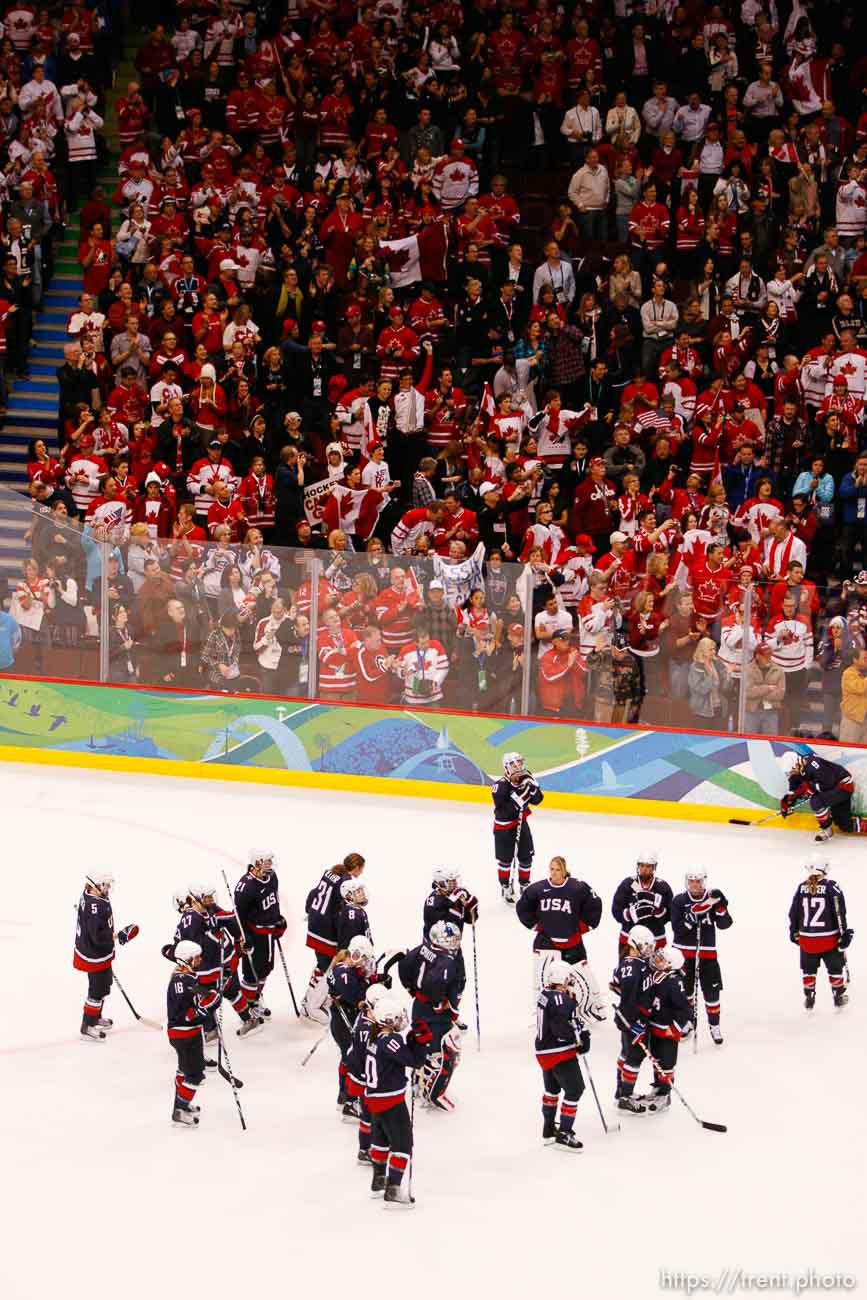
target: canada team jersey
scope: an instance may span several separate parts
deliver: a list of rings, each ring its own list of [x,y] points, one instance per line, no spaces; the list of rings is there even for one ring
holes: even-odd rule
[[[110,969],[115,955],[113,915],[109,899],[83,892],[78,908],[73,964],[76,969],[88,972],[95,972]]]

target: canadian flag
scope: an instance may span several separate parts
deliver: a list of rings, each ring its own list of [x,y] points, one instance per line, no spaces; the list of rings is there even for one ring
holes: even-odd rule
[[[337,483],[322,508],[321,517],[327,533],[335,529],[340,529],[357,537],[361,540],[367,541],[375,528],[377,520],[386,500],[383,494],[372,489],[353,489]]]
[[[496,403],[490,383],[485,381],[480,407],[480,414],[486,418],[488,429],[496,413]]]
[[[798,114],[804,116],[816,113],[821,109],[822,102],[829,97],[829,90],[827,70],[828,60],[816,58],[802,59],[795,53],[785,75],[785,86]]]
[[[389,265],[391,286],[398,288],[424,280],[445,281],[447,277],[446,260],[448,241],[445,224],[436,222],[421,228],[417,234],[404,239],[380,241],[379,247]]]

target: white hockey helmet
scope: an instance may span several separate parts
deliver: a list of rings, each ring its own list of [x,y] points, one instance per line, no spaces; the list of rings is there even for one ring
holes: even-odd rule
[[[92,872],[86,877],[89,883],[105,895],[109,893],[115,882],[115,877],[111,871],[106,869]]]
[[[182,940],[176,944],[174,952],[176,963],[191,967],[195,959],[201,957],[202,953],[202,949],[200,945],[190,940]]]
[[[808,878],[820,876],[827,877],[829,870],[829,862],[817,855],[812,858],[806,867],[806,874]]]
[[[690,895],[697,898],[702,896],[706,892],[707,884],[707,871],[701,867],[697,867],[688,870],[685,874],[685,883],[687,891]],[[701,894],[694,894],[690,886],[693,884],[699,884],[701,888]]]
[[[373,960],[374,955],[374,950],[371,942],[365,935],[361,934],[355,936],[350,942],[347,949],[350,961],[357,964],[365,964]]]
[[[798,751],[790,750],[786,750],[780,756],[779,761],[784,773],[788,777],[799,768],[805,756]]]
[[[457,925],[450,921],[440,920],[433,925],[430,930],[430,941],[434,946],[452,952],[456,951],[461,945],[461,932]]]
[[[655,952],[651,960],[657,971],[680,971],[684,964],[684,957],[680,950],[667,945]]]
[[[630,929],[627,936],[629,944],[638,951],[639,955],[646,960],[650,959],[656,948],[655,936],[647,926],[637,924]]]
[[[342,881],[340,887],[340,895],[344,902],[349,902],[364,906],[369,902],[369,896],[366,885],[361,878],[350,877]]]
[[[173,892],[172,899],[174,908],[179,912],[183,911],[187,905],[188,895],[188,890],[183,887]]]
[[[436,891],[444,893],[451,893],[455,889],[460,888],[461,879],[460,875],[457,871],[447,867],[436,867],[432,874],[432,886]]]
[[[567,986],[570,982],[573,968],[561,958],[552,958],[547,962],[544,972],[544,983],[546,988],[558,985]]]
[[[256,849],[250,851],[249,858],[249,865],[258,869],[268,870],[274,865],[275,857],[273,850],[264,850]]]
[[[204,896],[207,892],[206,886],[197,881],[188,886],[187,891],[188,896],[197,902],[201,904]]]
[[[525,770],[525,761],[523,755],[516,751],[506,753],[503,757],[503,769],[504,773],[507,777],[511,777],[516,774]]]
[[[636,866],[649,865],[656,869],[658,862],[658,857],[655,851],[647,851],[636,856]]]
[[[372,1011],[373,1018],[377,1025],[399,1032],[407,1025],[408,1021],[407,1011],[398,998],[391,994],[378,999]]]
[[[384,984],[380,983],[374,983],[369,986],[365,995],[365,1002],[368,1008],[372,1012],[382,998],[388,994],[388,990]]]

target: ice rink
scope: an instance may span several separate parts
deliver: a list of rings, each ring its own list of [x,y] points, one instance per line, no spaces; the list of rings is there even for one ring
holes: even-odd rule
[[[606,984],[617,954],[612,892],[642,850],[658,852],[661,876],[679,893],[685,867],[702,863],[728,896],[735,925],[721,936],[723,1047],[714,1048],[703,1025],[698,1055],[683,1047],[676,1082],[702,1117],[729,1125],[727,1136],[702,1131],[676,1101],[664,1116],[623,1120],[621,1133],[605,1137],[588,1090],[575,1123],[585,1151],[575,1156],[541,1145],[541,1075],[532,1053],[530,935],[498,897],[488,809],[481,806],[4,765],[4,883],[0,912],[3,1203],[0,1293],[5,1299],[262,1295],[483,1296],[578,1295],[589,1300],[643,1300],[666,1291],[661,1269],[731,1282],[724,1269],[753,1273],[864,1272],[865,1008],[858,971],[867,905],[865,840],[839,837],[825,848],[855,927],[850,1006],[835,1014],[823,971],[815,1012],[803,1011],[797,950],[787,940],[787,907],[815,845],[806,833],[555,813],[543,807],[533,817],[537,878],[556,852],[604,898],[603,922],[586,944],[601,984]],[[279,965],[266,990],[273,1017],[264,1032],[238,1041],[231,1007],[224,1021],[249,1129],[242,1134],[229,1087],[213,1074],[201,1092],[201,1128],[179,1131],[170,1123],[175,1057],[164,1034],[136,1025],[116,990],[105,1008],[116,1024],[105,1046],[84,1043],[78,1033],[86,978],[71,967],[75,909],[88,870],[112,869],[115,925],[140,924],[140,937],[118,953],[116,970],[141,1013],[162,1020],[170,967],[159,952],[174,930],[173,889],[227,870],[233,885],[252,847],[274,848],[288,930],[283,943],[299,1000],[311,965],[304,945],[303,898],[325,868],[352,850],[364,853],[376,952],[416,944],[432,866],[455,865],[482,902],[478,934],[482,1036],[480,1053],[470,1031],[451,1091],[458,1107],[453,1115],[416,1111],[415,1212],[391,1213],[369,1197],[369,1169],[355,1166],[355,1132],[335,1112],[337,1050],[326,1041],[304,1071],[298,1064],[320,1030],[294,1018]],[[594,1033],[590,1062],[600,1094],[611,1113],[617,1040],[611,1019]],[[462,1013],[473,1027],[471,980]]]

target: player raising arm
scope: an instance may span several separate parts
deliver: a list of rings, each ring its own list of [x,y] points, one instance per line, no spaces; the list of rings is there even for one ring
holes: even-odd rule
[[[492,786],[494,809],[494,843],[499,883],[504,901],[511,904],[518,898],[512,879],[514,861],[517,856],[519,886],[522,894],[529,884],[534,852],[533,836],[527,823],[532,807],[541,804],[544,796],[537,782],[527,770],[524,758],[520,753],[511,752],[504,755],[503,762],[504,776]]]

